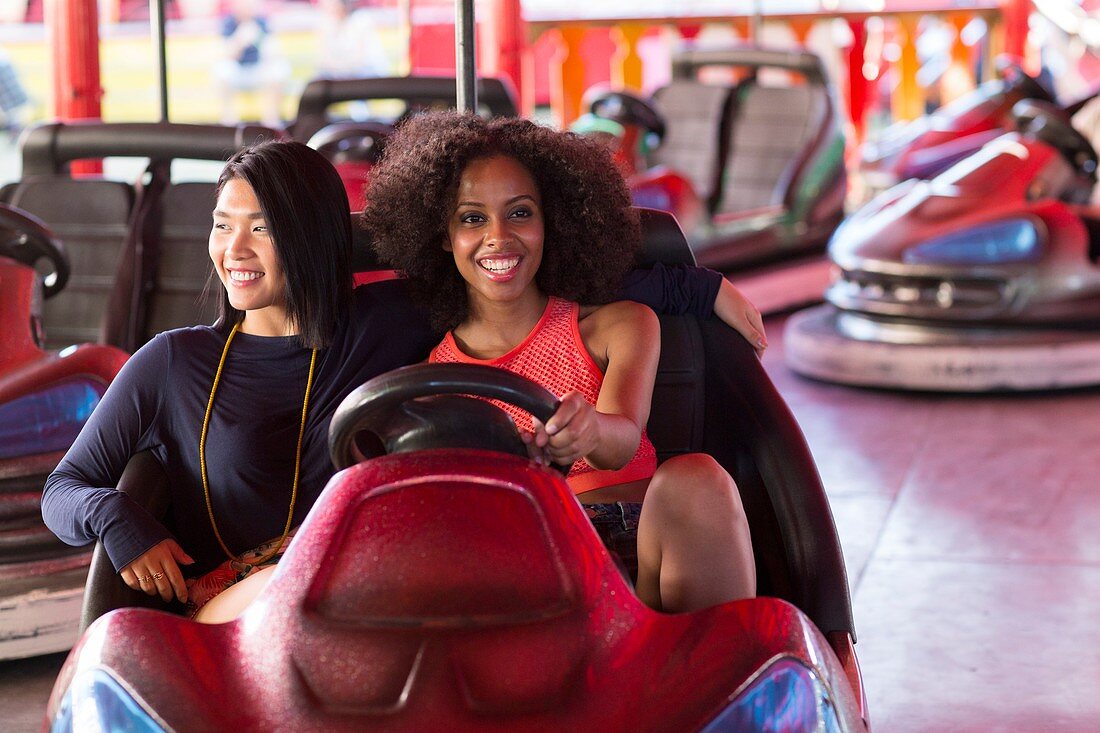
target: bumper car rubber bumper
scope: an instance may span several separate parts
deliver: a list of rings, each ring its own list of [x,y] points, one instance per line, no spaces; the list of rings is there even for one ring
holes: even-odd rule
[[[67,558],[22,564],[17,568],[18,572],[0,573],[0,660],[16,659],[63,651],[72,647],[79,635],[79,624],[89,552]]]
[[[859,386],[920,391],[966,392],[1025,391],[1076,388],[1100,384],[1100,332],[1085,330],[952,327],[887,321],[844,311],[826,305],[799,312],[788,321],[784,338],[787,365],[798,374],[830,382]]]

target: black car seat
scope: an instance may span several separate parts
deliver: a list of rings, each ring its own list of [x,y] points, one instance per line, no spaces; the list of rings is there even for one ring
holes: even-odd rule
[[[134,211],[136,193],[130,183],[98,179],[72,179],[67,175],[28,166],[25,161],[23,179],[6,188],[4,201],[37,216],[64,242],[71,261],[72,274],[65,290],[41,305],[47,348],[55,349],[78,343],[99,341],[101,337],[102,317],[111,294]],[[23,149],[42,143],[42,138],[32,130]]]
[[[216,317],[216,298],[202,298],[211,270],[207,246],[211,225],[211,215],[215,202],[215,183],[191,181],[169,184],[164,191],[160,213],[158,255],[152,280],[145,298],[145,320],[136,338],[139,345],[162,331],[189,325],[213,323]]]
[[[693,80],[676,79],[654,92],[653,103],[665,120],[666,128],[662,144],[652,152],[650,159],[653,164],[666,166],[687,178],[710,214],[720,195],[723,161],[727,158],[728,132],[734,95],[730,87],[704,84]]]
[[[424,77],[389,77],[350,79],[314,79],[307,84],[300,98],[296,119],[288,128],[292,139],[307,143],[319,130],[338,120],[333,119],[329,107],[345,102],[392,99],[405,101],[408,113],[435,107],[454,108],[456,98],[456,86],[454,77]],[[479,78],[477,82],[477,94],[479,105],[489,117],[515,116],[519,113],[515,91],[507,81],[495,78]]]
[[[158,596],[152,597],[128,587],[115,570],[102,542],[96,542],[91,557],[82,605],[80,624],[81,632],[97,618],[113,609],[134,606],[164,609],[166,605]],[[151,451],[144,451],[132,457],[123,473],[117,488],[149,511],[154,518],[162,521],[167,514],[169,498],[167,477]]]
[[[759,594],[785,599],[804,611],[841,653],[845,643],[855,639],[844,561],[826,497],[804,437],[748,342],[717,320],[700,321],[692,316],[662,316],[661,354],[648,431],[661,459],[687,452],[707,451],[732,474],[737,482],[749,518],[757,564]],[[642,260],[681,264],[695,262],[690,250],[671,213],[642,209],[642,222],[647,244],[658,243],[659,254],[643,253]],[[84,626],[127,594],[98,543],[85,597]],[[158,487],[164,480],[158,463],[145,453],[132,460],[123,484]]]
[[[789,87],[764,86],[753,79],[738,87],[736,111],[729,133],[720,198],[714,213],[718,215],[789,206],[788,194],[816,141],[829,126],[830,106],[827,89],[823,85],[807,83]]]
[[[841,549],[824,489],[802,432],[747,341],[716,319],[701,321],[691,316],[661,316],[661,355],[647,430],[661,460],[682,453],[705,452],[714,457],[736,479],[749,520],[758,570],[758,594],[786,599],[804,611],[823,633],[855,636],[848,587]],[[679,264],[694,263],[694,257],[674,218],[667,212],[642,209],[645,244],[644,260]]]
[[[7,201],[41,218],[64,242],[72,262],[72,277],[64,292],[44,304],[43,317],[48,347],[55,348],[81,342],[103,342],[132,352],[158,330],[201,322],[209,316],[193,302],[204,285],[208,266],[206,243],[213,200],[213,183],[172,184],[169,167],[173,159],[224,160],[243,145],[278,136],[274,130],[253,126],[184,125],[164,123],[46,123],[31,130],[22,142],[23,179],[5,190]],[[134,184],[97,178],[73,178],[67,171],[72,160],[123,156],[150,160],[143,178]]]

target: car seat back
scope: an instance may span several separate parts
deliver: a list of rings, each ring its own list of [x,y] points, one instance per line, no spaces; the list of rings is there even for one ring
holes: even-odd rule
[[[829,118],[830,105],[826,88],[816,84],[782,87],[763,86],[752,80],[739,87],[736,113],[730,129],[720,196],[715,214],[738,213],[761,208],[787,205],[789,191],[801,166]]]
[[[22,145],[24,179],[10,192],[11,202],[42,218],[66,245],[74,270],[68,287],[44,306],[44,322],[48,346],[58,347],[81,341],[99,341],[133,351],[161,329],[204,322],[210,315],[194,304],[194,295],[202,290],[208,265],[206,245],[214,184],[171,184],[169,175],[172,159],[224,160],[245,145],[279,136],[274,130],[255,126],[188,125],[165,123],[83,123],[47,123],[30,130]],[[107,157],[148,159],[148,169],[134,185],[97,178],[72,178],[67,171],[72,160]]]
[[[721,182],[721,164],[726,157],[727,133],[733,100],[732,90],[728,87],[709,85],[690,80],[673,80],[670,84],[657,90],[653,96],[653,102],[666,121],[666,132],[661,144],[650,156],[655,165],[663,165],[685,176],[691,183],[700,199],[710,208],[718,195]]]
[[[407,104],[406,115],[420,109],[455,108],[457,89],[454,77],[389,77],[346,79],[316,79],[309,82],[301,96],[295,121],[288,127],[292,139],[306,143],[320,130],[335,120],[330,117],[329,108],[343,102],[393,99],[403,101]],[[519,113],[515,91],[507,81],[495,78],[479,78],[477,82],[477,94],[479,105],[490,117],[515,116]]]
[[[199,324],[211,324],[216,318],[216,297],[202,298],[212,269],[208,251],[208,240],[211,229],[211,214],[216,200],[214,183],[192,181],[169,184],[164,192],[159,230],[158,253],[152,286],[147,296],[146,319],[138,338],[143,343],[158,333],[169,329]]]
[[[71,264],[71,276],[64,290],[42,304],[42,316],[47,348],[56,349],[74,344],[102,340],[103,317],[113,290],[135,210],[135,188],[127,183],[98,179],[74,179],[60,175],[32,175],[16,183],[10,191],[7,201],[41,219],[65,245]]]
[[[749,521],[758,571],[758,594],[786,599],[804,611],[823,632],[842,631],[854,636],[849,592],[842,553],[825,492],[802,432],[747,341],[716,319],[701,321],[692,316],[661,316],[661,353],[647,430],[661,460],[684,453],[703,452],[715,458],[736,480]],[[655,238],[667,239],[675,221],[667,212],[650,211],[643,218],[643,237],[648,247]]]

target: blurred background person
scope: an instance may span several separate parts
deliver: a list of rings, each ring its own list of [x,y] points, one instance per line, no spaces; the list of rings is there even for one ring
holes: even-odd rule
[[[276,40],[271,34],[267,20],[263,13],[263,0],[230,0],[227,4],[228,13],[222,19],[223,56],[215,65],[214,74],[221,102],[223,124],[235,124],[241,117],[235,106],[239,92],[258,92],[261,98],[261,120],[264,125],[277,127],[282,125],[281,107],[286,84],[290,75],[290,66],[279,50]]]
[[[13,63],[4,48],[0,45],[0,129],[4,130],[13,140],[18,136],[22,129],[27,124],[30,109],[29,98]]]
[[[357,0],[319,0],[321,15],[318,31],[319,41],[318,76],[331,79],[377,77],[390,76],[395,72],[394,63],[385,51],[372,9],[357,7]]]

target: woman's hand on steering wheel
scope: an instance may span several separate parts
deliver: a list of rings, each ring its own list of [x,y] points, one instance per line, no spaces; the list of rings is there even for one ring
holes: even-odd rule
[[[600,444],[601,436],[598,415],[594,406],[578,392],[572,391],[562,397],[560,406],[545,424],[532,416],[532,420],[535,430],[532,436],[523,436],[530,449],[534,449],[534,457],[538,460],[538,454],[543,453],[554,463],[569,466],[593,452]]]
[[[169,603],[174,597],[181,602],[187,602],[187,588],[179,564],[189,565],[195,562],[179,545],[174,539],[166,539],[151,548],[123,568],[119,573],[127,586],[151,596],[159,595],[164,602]]]

